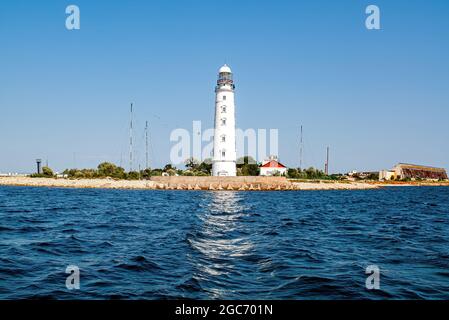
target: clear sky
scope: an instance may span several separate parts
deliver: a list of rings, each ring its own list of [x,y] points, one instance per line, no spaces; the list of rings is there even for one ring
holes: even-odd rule
[[[135,102],[135,131],[136,157],[144,164],[144,120],[150,121],[151,157],[152,168],[169,162],[170,132],[177,128],[191,129],[193,120],[201,120],[204,128],[212,127],[214,114],[214,88],[218,68],[226,61],[235,73],[237,126],[241,128],[279,128],[279,157],[288,166],[299,166],[299,125],[304,125],[304,165],[323,168],[326,145],[331,147],[330,172],[391,168],[397,161],[449,167],[449,1],[362,1],[352,0],[330,1],[264,1],[260,0],[194,1],[84,1],[30,1],[0,1],[0,172],[33,172],[35,158],[43,158],[56,171],[71,167],[94,167],[102,160],[127,165],[129,103]],[[71,4],[77,4],[81,11],[81,30],[69,31],[65,28],[65,7]],[[371,4],[378,5],[381,11],[381,30],[367,30],[365,8]]]

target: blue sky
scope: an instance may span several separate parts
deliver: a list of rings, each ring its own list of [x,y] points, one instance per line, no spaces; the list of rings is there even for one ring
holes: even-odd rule
[[[226,61],[235,73],[237,126],[241,128],[279,128],[279,157],[288,166],[299,166],[299,124],[304,125],[304,165],[323,168],[326,145],[331,147],[330,172],[357,170],[377,170],[390,167],[399,161],[449,167],[449,1],[360,1],[352,0],[330,1],[199,1],[18,1],[0,2],[0,172],[31,172],[34,168],[34,158],[41,158],[57,171],[72,167],[95,167],[101,160],[127,164],[129,103],[135,103],[136,158],[144,165],[144,123],[150,121],[151,165],[157,167],[169,162],[170,132],[177,128],[191,129],[193,120],[201,120],[204,128],[212,127],[214,111],[214,86],[218,68]],[[65,28],[65,7],[71,4],[77,4],[81,11],[81,30],[69,31]],[[381,30],[367,30],[365,8],[370,4],[379,5],[381,12]]]

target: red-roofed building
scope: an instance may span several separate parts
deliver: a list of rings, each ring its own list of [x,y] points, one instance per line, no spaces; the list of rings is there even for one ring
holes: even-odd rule
[[[260,175],[263,176],[268,176],[281,175],[285,175],[287,170],[287,167],[282,164],[278,161],[277,157],[273,156],[270,156],[270,158],[264,161],[260,167]]]

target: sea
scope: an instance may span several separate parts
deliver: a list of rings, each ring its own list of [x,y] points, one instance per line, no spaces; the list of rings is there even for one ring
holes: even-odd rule
[[[0,299],[275,299],[304,300],[346,299],[449,299],[449,187],[390,187],[374,190],[238,192],[226,191],[182,191],[75,189],[32,187],[0,187]]]

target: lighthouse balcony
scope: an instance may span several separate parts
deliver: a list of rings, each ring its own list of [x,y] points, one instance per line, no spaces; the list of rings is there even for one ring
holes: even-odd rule
[[[220,79],[217,81],[217,85],[234,85],[234,83],[232,79]]]

